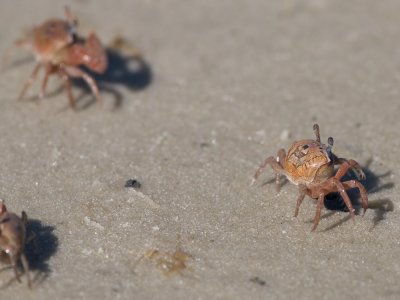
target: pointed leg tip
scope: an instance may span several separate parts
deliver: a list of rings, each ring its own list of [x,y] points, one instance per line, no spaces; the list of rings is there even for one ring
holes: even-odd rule
[[[32,281],[29,275],[27,275],[28,277],[27,282],[29,290],[30,289],[32,289]]]
[[[71,109],[75,112],[77,112],[77,108],[74,100],[73,102],[70,101],[69,105]]]
[[[367,208],[363,208],[363,212],[361,216],[364,217],[365,214],[367,210]]]
[[[311,232],[315,232],[316,229],[319,223],[320,222],[315,223],[314,221],[313,226],[311,230]]]

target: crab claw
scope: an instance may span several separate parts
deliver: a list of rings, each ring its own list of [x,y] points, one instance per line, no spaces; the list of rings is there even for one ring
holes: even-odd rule
[[[366,178],[366,176],[362,169],[360,169],[356,171],[358,171],[358,172],[357,176],[359,180],[365,180]]]
[[[353,167],[351,168],[354,173],[356,176],[358,180],[365,180],[366,178],[366,176],[364,172],[361,168],[360,166],[356,167]]]
[[[86,40],[84,45],[85,59],[85,64],[92,70],[98,73],[104,73],[108,65],[108,61],[105,49],[104,48],[97,36],[94,32],[91,32]]]

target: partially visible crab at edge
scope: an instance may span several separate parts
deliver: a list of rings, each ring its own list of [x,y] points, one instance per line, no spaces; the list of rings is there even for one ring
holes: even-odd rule
[[[3,200],[0,199],[0,253],[3,252],[9,257],[12,268],[13,267],[16,279],[21,282],[19,273],[17,265],[19,261],[22,263],[22,266],[27,277],[28,285],[31,288],[31,280],[29,272],[29,266],[28,261],[24,253],[24,249],[26,242],[26,227],[28,220],[27,214],[23,211],[21,217],[20,217],[14,213],[8,212]]]
[[[353,159],[348,160],[344,158],[339,158],[331,151],[333,144],[333,137],[328,137],[328,145],[321,143],[318,123],[313,125],[316,140],[302,140],[294,142],[287,154],[284,149],[279,149],[276,160],[273,156],[268,157],[264,162],[257,170],[254,176],[255,181],[268,164],[275,171],[276,179],[276,187],[279,192],[280,186],[280,174],[285,175],[288,180],[299,187],[299,197],[298,195],[294,216],[297,217],[300,206],[306,195],[318,201],[312,231],[316,229],[320,220],[321,212],[325,196],[330,193],[335,192],[339,192],[345,203],[353,220],[354,220],[354,209],[346,190],[354,188],[358,188],[360,192],[363,216],[368,207],[368,196],[365,187],[357,180],[340,181],[350,168],[353,170],[359,180],[364,180],[366,177],[359,164]],[[341,165],[335,175],[334,173],[334,165]]]

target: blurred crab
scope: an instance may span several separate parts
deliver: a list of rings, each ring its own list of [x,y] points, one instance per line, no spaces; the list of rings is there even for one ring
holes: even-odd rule
[[[321,143],[318,123],[314,124],[313,128],[317,140],[302,140],[294,142],[286,155],[285,149],[280,149],[276,159],[272,156],[268,157],[255,173],[253,181],[256,180],[267,165],[270,165],[275,172],[276,177],[276,187],[279,192],[280,185],[280,173],[284,174],[288,180],[299,187],[299,194],[294,216],[297,217],[301,203],[306,195],[314,199],[318,199],[316,213],[313,224],[312,231],[316,229],[320,219],[324,199],[327,194],[334,192],[339,192],[345,203],[353,220],[354,220],[354,209],[346,190],[354,188],[358,188],[360,192],[363,216],[368,207],[368,199],[367,192],[363,185],[357,180],[351,180],[343,182],[340,181],[350,168],[353,170],[359,180],[365,179],[365,175],[360,166],[355,160],[342,158],[337,157],[332,151],[333,141],[332,137],[328,137],[328,145]],[[341,165],[335,175],[334,173],[334,165]]]
[[[0,253],[7,255],[14,270],[15,276],[18,281],[21,282],[20,277],[19,271],[17,265],[18,262],[21,261],[24,272],[26,274],[28,282],[28,286],[31,287],[31,281],[29,271],[29,266],[28,261],[24,253],[24,249],[26,242],[26,225],[28,220],[27,215],[23,210],[21,217],[20,217],[13,213],[8,212],[3,200],[0,199]]]
[[[36,78],[39,71],[43,66],[45,73],[41,88],[39,95],[39,99],[43,97],[45,93],[49,76],[52,74],[58,74],[62,79],[68,95],[70,106],[75,109],[75,100],[71,88],[69,77],[80,78],[86,81],[95,97],[100,103],[100,97],[99,90],[95,81],[89,74],[77,67],[83,65],[89,69],[97,73],[104,73],[107,67],[108,63],[106,52],[96,34],[92,31],[85,40],[81,38],[76,33],[76,22],[72,16],[68,7],[65,7],[65,14],[66,20],[56,19],[51,19],[38,26],[33,27],[27,34],[25,38],[16,41],[15,45],[26,48],[34,53],[37,63],[30,77],[22,88],[19,99],[23,98],[28,89]]]

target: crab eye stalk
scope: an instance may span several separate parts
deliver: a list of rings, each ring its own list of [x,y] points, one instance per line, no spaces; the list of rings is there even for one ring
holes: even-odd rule
[[[328,145],[330,145],[326,147],[326,151],[330,154],[332,153],[331,150],[333,146],[334,142],[333,138],[331,137],[329,137],[328,140]]]
[[[320,138],[319,125],[318,124],[314,124],[313,127],[314,132],[316,137],[316,141],[319,142],[321,141]]]

